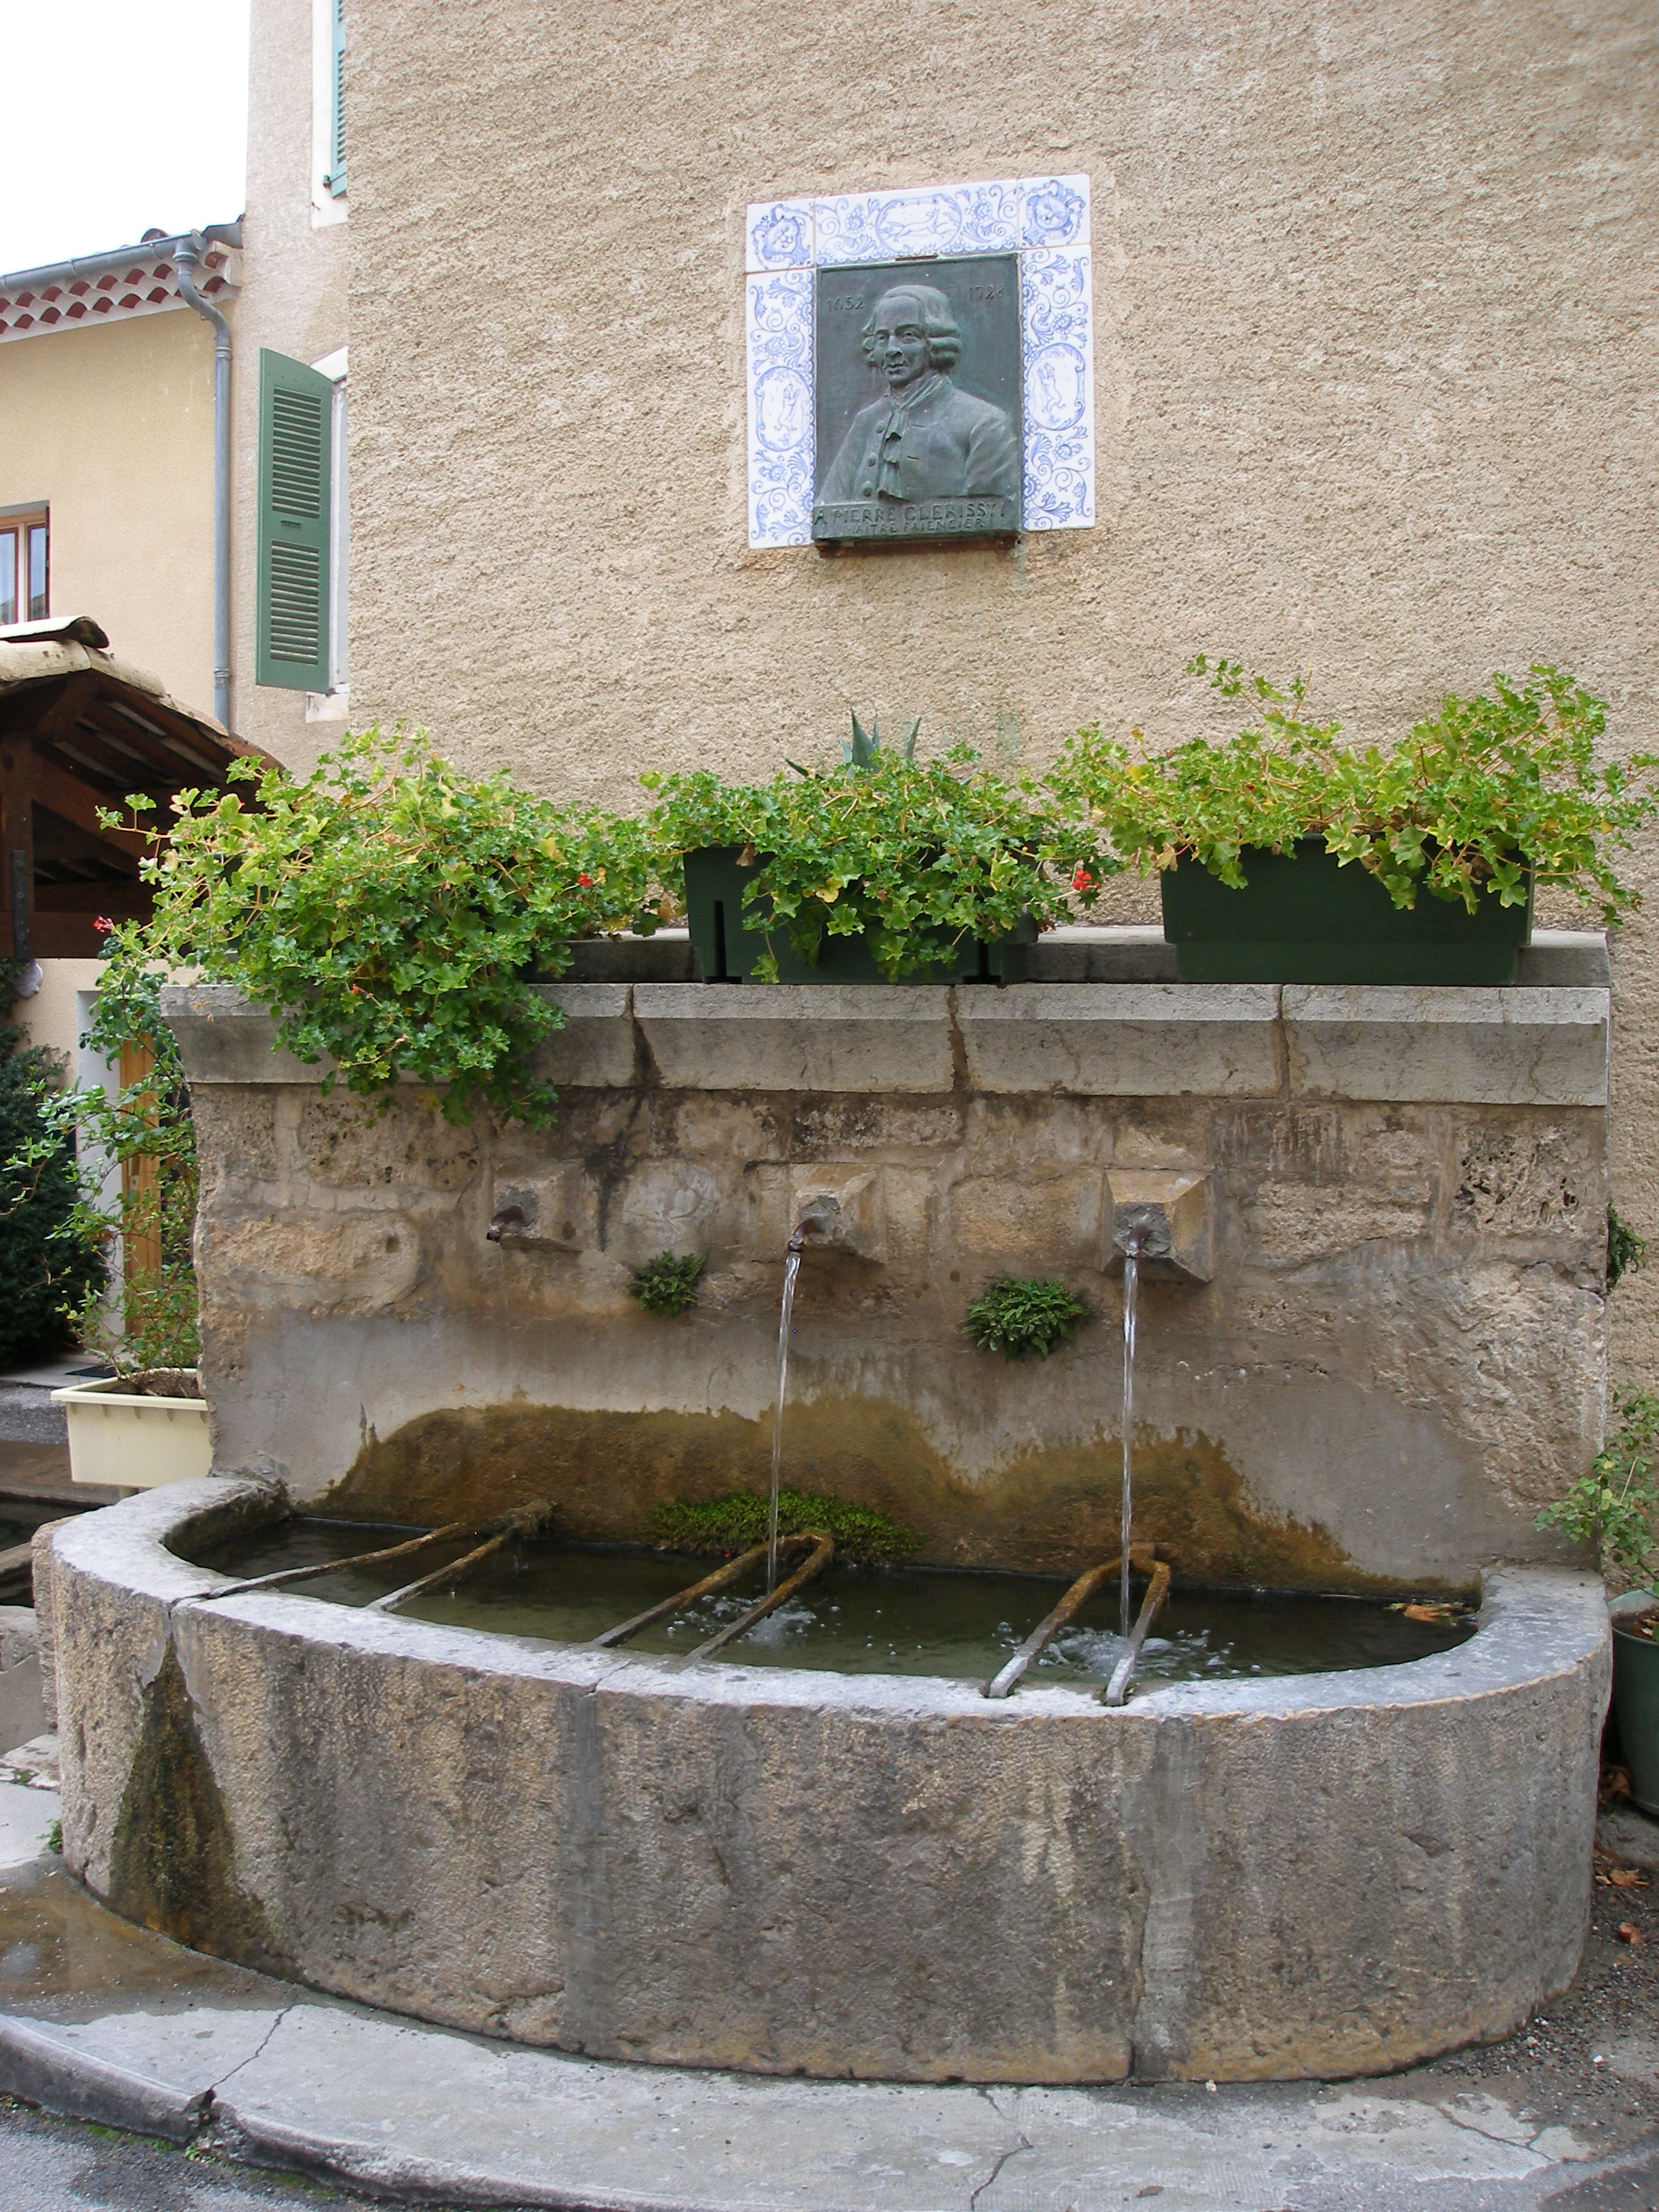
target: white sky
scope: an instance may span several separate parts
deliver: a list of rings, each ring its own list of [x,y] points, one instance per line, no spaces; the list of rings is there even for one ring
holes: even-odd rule
[[[246,168],[248,0],[0,0],[0,82],[5,92],[6,187],[0,194],[0,271],[14,270],[134,242],[150,227],[172,234],[234,217],[243,210]]]

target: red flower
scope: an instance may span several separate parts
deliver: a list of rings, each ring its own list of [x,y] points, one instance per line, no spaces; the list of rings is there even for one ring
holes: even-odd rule
[[[1085,891],[1092,884],[1094,878],[1085,867],[1079,866],[1075,872],[1072,880],[1073,889],[1079,893]]]
[[[101,915],[94,917],[92,926],[95,931],[100,934],[107,934],[112,933],[118,925],[109,917]]]
[[[585,888],[592,887],[594,880],[591,875],[584,872],[578,875],[577,881],[579,886]]]

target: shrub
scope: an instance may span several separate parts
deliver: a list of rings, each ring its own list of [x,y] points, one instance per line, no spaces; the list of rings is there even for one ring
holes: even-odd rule
[[[106,1276],[102,1253],[76,1233],[76,1212],[81,1196],[73,1131],[54,1110],[60,1066],[46,1048],[25,1046],[21,1026],[0,1026],[0,1359],[7,1364],[56,1352],[72,1340],[72,1313],[100,1297]],[[9,1005],[15,968],[0,963],[0,989]]]
[[[1398,908],[1412,907],[1420,890],[1474,910],[1487,893],[1506,906],[1525,903],[1532,881],[1564,886],[1612,924],[1641,902],[1610,863],[1659,803],[1654,755],[1596,768],[1593,750],[1606,726],[1606,704],[1563,672],[1538,664],[1522,684],[1494,674],[1491,691],[1468,699],[1449,694],[1391,749],[1340,747],[1339,723],[1309,720],[1302,680],[1281,690],[1235,662],[1200,656],[1188,665],[1227,698],[1247,697],[1256,720],[1224,745],[1196,738],[1158,757],[1087,729],[1070,743],[1049,784],[1064,810],[1092,825],[1107,857],[1158,872],[1189,855],[1235,889],[1245,882],[1243,855],[1250,848],[1284,853],[1303,837],[1319,836],[1331,853],[1376,875]]]
[[[52,1127],[79,1162],[77,1200],[59,1237],[64,1245],[90,1255],[123,1252],[122,1329],[113,1329],[101,1297],[102,1271],[69,1305],[78,1338],[124,1373],[154,1368],[191,1368],[199,1358],[198,1301],[191,1255],[199,1171],[189,1099],[175,1042],[160,1014],[160,977],[149,965],[141,927],[127,923],[110,932],[91,1024],[83,1040],[112,1067],[118,1067],[125,1049],[139,1046],[151,1062],[149,1070],[111,1095],[100,1086],[66,1090],[53,1096],[46,1109]]]
[[[631,1287],[634,1297],[647,1313],[666,1317],[678,1317],[696,1303],[698,1281],[706,1263],[707,1255],[678,1255],[666,1250],[633,1273]]]
[[[914,729],[898,750],[884,748],[854,720],[854,738],[841,766],[820,771],[797,769],[762,785],[727,784],[709,771],[642,779],[659,796],[648,823],[659,875],[666,881],[690,849],[735,845],[756,873],[744,892],[744,926],[769,937],[781,929],[800,957],[816,964],[826,938],[864,935],[881,970],[892,980],[939,963],[945,944],[994,939],[1012,932],[1028,915],[1042,925],[1069,919],[1074,896],[1092,903],[1100,872],[1116,860],[1080,868],[1072,848],[1094,849],[1090,837],[1060,823],[1031,777],[1006,778],[980,766],[971,749],[958,745],[944,758],[920,763],[913,758]],[[759,981],[776,981],[775,959],[769,951],[753,970]]]
[[[1656,1551],[1652,1518],[1659,1498],[1651,1479],[1654,1459],[1659,1455],[1659,1396],[1632,1391],[1619,1404],[1619,1425],[1587,1474],[1561,1499],[1536,1516],[1537,1528],[1557,1527],[1573,1541],[1591,1547],[1599,1565],[1634,1580],[1644,1576]]]
[[[563,1017],[534,986],[536,973],[562,974],[571,939],[632,927],[649,934],[661,917],[647,902],[647,847],[639,824],[598,814],[565,814],[498,775],[464,777],[416,738],[372,731],[348,738],[303,781],[272,766],[239,762],[229,773],[253,791],[182,791],[174,798],[175,823],[143,871],[155,890],[155,912],[143,940],[153,962],[235,985],[276,1014],[278,1042],[308,1064],[330,1055],[348,1090],[374,1098],[410,1077],[457,1123],[480,1103],[534,1124],[551,1120],[556,1094],[530,1074],[531,1054]]]
[[[849,1562],[871,1564],[893,1561],[913,1553],[920,1541],[915,1533],[878,1511],[826,1495],[802,1493],[783,1487],[779,1493],[779,1530],[781,1536],[808,1532],[828,1534],[834,1540],[838,1556]],[[769,1534],[769,1500],[750,1491],[742,1488],[708,1502],[673,1501],[659,1509],[653,1520],[653,1534],[667,1547],[689,1551],[732,1553],[766,1542]]]
[[[1065,1285],[1050,1279],[1030,1279],[1005,1277],[992,1282],[969,1308],[964,1326],[974,1344],[980,1349],[1000,1352],[1012,1360],[1034,1352],[1045,1358],[1069,1338],[1082,1322],[1091,1316],[1092,1310]]]

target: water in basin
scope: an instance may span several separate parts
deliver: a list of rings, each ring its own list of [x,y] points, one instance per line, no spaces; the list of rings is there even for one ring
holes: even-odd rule
[[[1066,1578],[992,1572],[858,1568],[835,1564],[786,1606],[708,1663],[824,1668],[841,1673],[988,1679],[1050,1609],[1066,1587]],[[1182,1589],[1178,1583],[1148,1643],[1136,1678],[1143,1682],[1279,1675],[1405,1663],[1455,1646],[1473,1632],[1474,1613],[1458,1609],[1441,1621],[1413,1620],[1382,1601]],[[582,1643],[691,1584],[718,1563],[649,1550],[558,1546],[501,1556],[398,1608],[408,1618],[553,1643]],[[240,1578],[363,1553],[414,1531],[297,1517],[191,1553],[193,1562]],[[1033,1666],[1028,1681],[1094,1687],[1107,1680],[1121,1650],[1115,1585],[1100,1592]],[[650,1626],[621,1649],[629,1653],[673,1656],[690,1650],[755,1601],[764,1586],[763,1568],[747,1583]],[[364,1605],[442,1562],[437,1548],[379,1567],[343,1570],[299,1585],[294,1595],[349,1606]]]

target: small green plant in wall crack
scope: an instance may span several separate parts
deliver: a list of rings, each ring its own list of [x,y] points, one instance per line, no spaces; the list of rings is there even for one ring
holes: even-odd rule
[[[647,1313],[663,1317],[677,1317],[690,1309],[696,1301],[698,1282],[706,1264],[707,1254],[678,1255],[666,1250],[632,1273],[631,1293]]]
[[[1647,1243],[1610,1204],[1607,1213],[1607,1235],[1606,1268],[1607,1287],[1609,1293],[1626,1273],[1640,1273],[1646,1262]]]
[[[1659,1456],[1659,1397],[1638,1390],[1626,1395],[1619,1406],[1619,1424],[1587,1474],[1572,1486],[1565,1497],[1536,1516],[1537,1528],[1559,1528],[1571,1541],[1591,1547],[1601,1569],[1633,1583],[1643,1579],[1659,1559],[1653,1518],[1659,1498],[1653,1480],[1653,1468]]]
[[[969,1307],[964,1327],[973,1343],[980,1349],[999,1352],[1012,1360],[1034,1352],[1045,1358],[1067,1340],[1082,1322],[1091,1316],[1092,1309],[1066,1285],[1053,1279],[1021,1279],[1010,1276],[994,1280]]]

